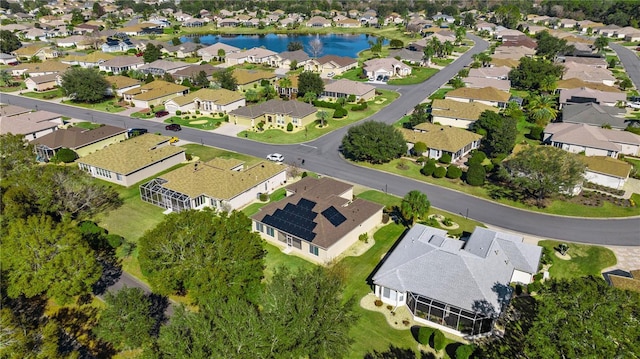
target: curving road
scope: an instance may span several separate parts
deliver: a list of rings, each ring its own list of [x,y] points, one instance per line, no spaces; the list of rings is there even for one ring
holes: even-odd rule
[[[554,216],[508,207],[452,190],[435,186],[406,178],[357,166],[345,161],[338,152],[339,145],[349,125],[310,142],[292,145],[270,145],[184,127],[180,134],[181,139],[260,157],[275,151],[284,154],[286,161],[305,158],[305,169],[400,196],[404,196],[408,191],[417,189],[427,193],[433,206],[499,227],[536,236],[576,242],[609,245],[640,246],[640,218],[608,219],[592,219]],[[471,56],[488,48],[487,42],[473,35],[467,35],[477,43],[472,49],[422,84],[400,87],[384,86],[398,91],[402,96],[391,105],[367,119],[392,124],[445,83],[471,61]],[[2,101],[30,108],[35,106],[67,116],[116,126],[148,128],[150,132],[158,132],[169,135],[175,134],[164,129],[164,124],[78,108],[16,96],[2,94]]]
[[[619,59],[623,65],[627,74],[637,89],[640,89],[640,60],[636,54],[631,50],[620,45],[616,43],[609,43],[609,47],[614,50],[617,54]]]

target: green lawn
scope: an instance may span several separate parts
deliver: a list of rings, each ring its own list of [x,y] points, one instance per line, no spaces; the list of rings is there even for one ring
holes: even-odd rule
[[[286,191],[284,188],[280,188],[269,195],[270,201],[265,203],[259,202],[253,203],[241,210],[247,217],[250,217],[259,211],[259,209],[271,202],[276,202],[282,199],[286,196]]]
[[[388,85],[411,85],[421,83],[425,81],[432,76],[436,74],[439,70],[433,68],[421,67],[412,67],[412,72],[409,76],[402,78],[392,79],[388,81]]]
[[[513,95],[517,97],[523,98],[523,99],[528,97],[531,94],[527,91],[523,90],[517,90],[512,88],[509,92]]]
[[[150,119],[155,117],[155,115],[153,111],[149,110],[147,111],[143,111],[135,112],[130,114],[130,117],[134,118],[145,119]]]
[[[197,117],[193,119],[194,115],[184,115],[182,116],[174,116],[164,120],[164,123],[174,123],[179,124],[182,126],[190,127],[205,130],[210,130],[214,129],[218,127],[225,121],[225,117],[218,117],[194,116]]]
[[[25,92],[22,94],[23,96],[37,99],[44,100],[60,98],[64,96],[64,93],[62,89],[58,88],[50,91],[40,92]]]
[[[361,79],[359,75],[363,73],[363,69],[361,67],[357,67],[355,68],[347,71],[340,75],[335,76],[334,79],[348,79],[354,81],[364,82],[368,81],[368,77],[362,78]]]
[[[90,129],[95,129],[100,127],[104,125],[90,122],[77,122],[72,124],[74,126],[72,127],[77,127],[92,130]]]
[[[446,66],[453,62],[454,60],[455,59],[447,58],[432,58],[432,63],[439,66]]]
[[[17,86],[0,86],[0,92],[15,92],[17,91],[26,89],[26,84],[25,86],[23,82],[19,82]]]
[[[62,101],[62,103],[70,105],[89,109],[99,111],[114,113],[120,112],[125,110],[126,108],[118,105],[116,100],[115,101],[112,97],[97,103],[88,103],[80,102],[69,100]]]
[[[615,265],[617,261],[613,252],[607,248],[599,246],[572,243],[568,243],[569,249],[567,253],[571,258],[570,260],[565,260],[558,257],[554,248],[558,246],[562,242],[550,240],[544,240],[537,243],[541,246],[547,249],[549,254],[549,258],[552,264],[549,270],[551,278],[576,278],[591,275],[598,277],[601,275],[601,271],[605,268]]]
[[[437,90],[430,96],[429,95],[429,99],[433,100],[434,99],[444,99],[445,96],[448,92],[453,90],[453,88],[441,88]]]
[[[213,147],[200,145],[201,144],[188,144],[180,147],[185,148],[186,152],[191,155],[195,157],[197,156],[201,161],[205,162],[217,157],[224,158],[231,158],[238,159],[244,161],[246,166],[251,166],[263,160],[262,159],[247,155],[239,153],[228,151]]]
[[[344,119],[337,119],[329,118],[324,127],[320,128],[318,126],[319,119],[313,124],[307,126],[305,130],[290,133],[282,129],[267,129],[261,132],[255,131],[243,131],[238,134],[239,137],[243,137],[255,140],[261,142],[277,144],[285,144],[298,143],[312,140],[337,129],[347,125],[361,120],[372,115],[393,102],[399,95],[397,92],[393,91],[377,89],[382,94],[375,97],[375,100],[368,102],[368,109],[361,111],[349,111],[348,116]],[[322,110],[332,113],[332,110],[326,109]],[[349,110],[352,106],[348,105],[345,107]]]

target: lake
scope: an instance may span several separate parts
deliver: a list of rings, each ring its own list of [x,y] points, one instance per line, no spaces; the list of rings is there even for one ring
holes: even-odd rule
[[[376,42],[376,37],[364,34],[352,35],[335,34],[323,35],[306,35],[284,34],[268,34],[264,35],[206,35],[200,36],[200,41],[203,46],[208,46],[220,42],[242,49],[249,49],[255,47],[263,47],[275,52],[282,52],[287,50],[287,43],[297,41],[304,44],[306,52],[311,55],[308,44],[313,38],[319,37],[323,45],[323,51],[319,56],[328,55],[335,55],[356,58],[358,53],[363,50],[371,48],[368,41]],[[190,42],[194,40],[189,37],[182,37],[181,42]]]

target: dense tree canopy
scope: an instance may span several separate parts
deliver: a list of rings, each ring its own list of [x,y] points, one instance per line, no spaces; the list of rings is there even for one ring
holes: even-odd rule
[[[161,48],[157,46],[150,42],[146,45],[143,55],[143,58],[145,63],[150,63],[155,61],[161,58]]]
[[[349,128],[347,135],[343,138],[342,143],[343,154],[348,158],[358,161],[364,161],[372,163],[385,163],[401,156],[407,152],[407,147],[406,142],[401,133],[395,127],[380,122],[368,121],[359,125]]]
[[[483,151],[489,156],[494,158],[500,155],[508,155],[512,150],[515,145],[516,137],[518,133],[516,120],[510,117],[506,117],[492,111],[487,110],[482,113],[479,118],[474,124],[474,130],[485,137],[481,143]]]
[[[531,358],[624,358],[633,353],[640,353],[640,326],[636,325],[640,319],[640,293],[618,289],[608,285],[601,278],[585,277],[575,279],[553,280],[544,286],[538,296],[515,298],[507,321],[504,338],[491,341],[481,346],[482,352],[480,357],[489,359],[508,358],[522,359]]]
[[[521,21],[522,15],[519,8],[513,4],[508,4],[500,6],[495,12],[495,16],[501,25],[511,29],[515,29],[519,21]]]
[[[324,83],[321,78],[319,74],[309,71],[304,71],[299,75],[298,80],[298,91],[299,97],[303,97],[307,92],[312,92],[318,95],[322,94],[324,90]]]
[[[10,173],[13,174],[20,173],[28,169],[35,164],[35,159],[33,145],[26,140],[24,135],[18,134],[13,134],[9,133],[0,135],[0,176],[6,184],[6,180]]]
[[[517,153],[507,161],[505,166],[510,171],[510,181],[527,195],[538,200],[542,200],[552,194],[559,193],[562,191],[570,191],[581,181],[585,168],[585,164],[579,159],[578,155],[570,153],[559,148],[548,146],[533,146],[524,149]]]
[[[12,32],[8,30],[0,30],[0,52],[5,53],[10,53],[16,50],[21,47],[21,43],[18,37]]]
[[[262,247],[262,243],[258,234],[251,232],[251,221],[241,212],[223,213],[217,214],[210,210],[194,211],[190,210],[168,215],[158,226],[144,235],[139,241],[139,259],[141,268],[155,291],[161,294],[170,294],[190,291],[193,298],[199,301],[212,292],[214,288],[224,288],[223,292],[237,295],[255,293],[263,276],[265,251]]]
[[[92,103],[98,102],[104,99],[107,95],[107,91],[111,86],[107,80],[94,68],[72,67],[62,75],[62,84],[61,86],[67,96],[77,101]]]
[[[546,95],[541,95],[539,96],[531,96],[528,100],[527,108],[530,121],[541,127],[545,127],[550,122],[556,119],[558,113],[556,99],[554,96]]]
[[[573,52],[576,49],[571,45],[567,45],[567,39],[560,39],[551,35],[550,35],[548,31],[542,31],[535,35],[537,40],[536,55],[544,57],[550,60],[554,60],[555,56],[559,54],[565,54]]]
[[[233,74],[233,70],[227,69],[225,70],[216,72],[213,76],[220,86],[221,88],[226,89],[234,92],[237,88],[237,80]]]
[[[521,89],[537,91],[541,89],[543,80],[546,76],[552,76],[558,80],[562,75],[565,68],[561,65],[557,65],[548,60],[540,59],[534,59],[527,57],[523,57],[520,61],[519,65],[509,73],[509,78],[513,86]],[[545,76],[541,76],[542,73]]]
[[[407,128],[413,128],[420,123],[424,123],[428,121],[430,116],[429,108],[429,104],[425,103],[420,103],[414,107],[413,111],[410,116],[409,121],[405,122],[404,127]]]
[[[73,296],[90,292],[93,284],[100,278],[101,270],[90,247],[84,241],[74,222],[68,221],[57,223],[51,217],[40,215],[12,221],[9,225],[7,233],[1,240],[3,252],[12,254],[4,257],[2,263],[2,270],[8,273],[6,277],[8,294],[13,298],[23,295],[31,297],[43,294],[56,299],[60,303],[68,303]]]

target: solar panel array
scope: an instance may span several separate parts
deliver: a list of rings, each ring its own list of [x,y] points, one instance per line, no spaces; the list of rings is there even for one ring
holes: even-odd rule
[[[297,204],[288,203],[283,209],[278,209],[271,215],[265,216],[262,222],[279,230],[310,242],[314,239],[316,235],[313,231],[317,224],[313,221],[318,214],[312,211],[316,203],[305,199],[300,199]]]
[[[322,215],[335,227],[339,226],[341,224],[346,221],[346,217],[339,212],[334,206],[330,206],[322,212]]]

